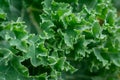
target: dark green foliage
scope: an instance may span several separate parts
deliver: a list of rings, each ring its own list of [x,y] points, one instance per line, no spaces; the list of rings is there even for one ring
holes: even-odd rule
[[[117,16],[117,11],[113,6],[110,0],[71,0],[65,0],[67,1],[61,0],[35,0],[30,2],[26,0],[15,2],[12,0],[9,1],[4,0],[0,2],[5,4],[1,5],[0,14],[0,80],[63,80],[61,79],[68,80],[119,80],[120,78],[120,36],[119,18]],[[21,13],[23,8],[26,11],[22,14],[26,14],[27,9],[30,15],[33,22],[31,26],[34,25],[37,32],[34,34],[28,30],[24,22],[19,18],[17,20],[18,13],[13,19],[17,19],[16,21],[10,21],[13,13],[9,15],[10,9],[5,6],[13,6],[8,4],[12,3],[17,5],[14,5]],[[21,2],[21,4],[25,4],[24,6],[19,4],[18,2]],[[8,18],[5,12],[5,10],[8,14]],[[26,18],[21,16],[23,20]],[[38,18],[39,16],[40,14],[40,18]],[[40,25],[36,24],[40,23]]]

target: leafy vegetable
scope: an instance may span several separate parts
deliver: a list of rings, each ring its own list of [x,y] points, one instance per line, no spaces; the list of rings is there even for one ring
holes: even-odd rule
[[[15,21],[9,21],[9,19],[2,9],[0,9],[0,80],[63,80],[61,79],[70,80],[79,80],[77,79],[84,80],[119,80],[120,78],[119,73],[120,75],[120,39],[119,34],[120,36],[119,18],[117,17],[117,13],[116,9],[112,6],[111,0],[95,0],[91,1],[87,0],[86,1],[80,0],[75,0],[71,1],[67,0],[66,1],[62,0],[45,0],[41,2],[43,7],[39,9],[43,11],[40,14],[40,19],[35,19],[39,20],[40,26],[37,26],[38,34],[34,34],[29,32],[24,22],[19,18]],[[35,1],[32,5],[36,7],[34,4],[40,1],[39,0],[35,0]],[[30,2],[24,1],[24,5]],[[25,5],[28,6],[30,5]]]

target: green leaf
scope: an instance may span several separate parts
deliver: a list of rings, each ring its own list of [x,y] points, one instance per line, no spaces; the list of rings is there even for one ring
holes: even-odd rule
[[[115,18],[116,16],[114,12],[115,11],[109,11],[109,13],[108,13],[106,18],[106,22],[110,24],[109,25],[113,26],[115,22]]]
[[[70,36],[65,33],[62,35],[64,36],[64,40],[67,46],[71,47],[72,49],[73,45],[73,41],[72,43]]]
[[[93,48],[94,54],[99,61],[103,63],[103,66],[106,66],[108,64],[108,60],[104,59],[104,56],[103,58],[99,49],[95,48],[94,50]]]
[[[10,64],[7,66],[3,64],[0,64],[0,80],[31,80],[36,79],[34,80],[39,80],[39,79],[31,77],[25,77],[25,74],[24,76],[21,72],[20,74],[22,68],[22,72],[23,70],[24,72],[23,68],[24,70],[23,66],[21,67],[20,65],[16,65],[16,64],[20,64],[18,63],[16,63],[17,61],[16,62],[14,61],[15,62],[15,67],[14,64]],[[20,69],[20,73],[19,71]]]
[[[56,65],[55,63],[55,68],[58,70],[63,70],[64,69],[64,65],[66,58],[64,57],[62,57],[58,59]]]
[[[15,48],[21,51],[26,53],[27,51],[27,44],[23,41],[18,40],[20,39],[14,39],[9,41],[10,45],[10,46],[17,47]],[[25,43],[25,44],[24,45],[24,43]]]
[[[76,55],[75,58],[77,59],[82,58],[80,56],[84,57],[86,56],[85,51],[86,48],[85,45],[86,47],[85,42],[85,37],[84,36],[80,38],[79,38],[77,43],[75,45],[75,49],[74,47]],[[79,56],[78,56],[78,55],[79,55]]]
[[[51,4],[52,0],[44,0],[43,3],[45,8],[50,8],[51,6]]]
[[[113,63],[115,65],[119,67],[120,67],[120,58],[118,57],[120,57],[119,53],[117,54],[111,54],[110,56]]]
[[[48,39],[54,37],[54,30],[53,32],[52,27],[54,27],[54,25],[50,20],[46,20],[48,21],[43,21],[45,22],[41,23],[41,27],[42,31],[40,34],[40,38],[43,39]]]
[[[48,56],[48,50],[45,48],[44,43],[40,43],[42,44],[38,44],[38,48],[36,48],[36,53],[38,53],[38,55],[42,57],[43,56]]]
[[[100,36],[101,31],[101,27],[99,23],[98,22],[94,22],[92,27],[93,35],[96,37],[94,38],[99,38]]]
[[[48,59],[49,65],[55,65],[57,63],[57,59],[55,57],[51,56],[49,56]]]
[[[8,30],[2,30],[1,32],[0,30],[0,35],[3,39],[7,40],[11,39],[15,39],[16,37],[14,33]]]
[[[31,43],[28,49],[28,52],[27,57],[29,57],[31,61],[31,64],[36,67],[40,65],[41,64],[39,59],[37,58],[38,54],[37,52],[36,54],[36,50],[35,45],[31,40]]]
[[[5,65],[8,65],[8,62],[12,59],[13,53],[8,49],[4,48],[0,48],[0,63],[3,63],[3,61]]]
[[[75,31],[76,30],[69,29],[67,30],[63,33],[62,31],[61,33],[64,38],[64,41],[67,46],[71,48],[73,48],[73,45],[77,39],[79,35],[80,34]]]
[[[1,8],[0,10],[0,19],[1,19],[5,20],[6,18],[6,12],[5,14]]]
[[[16,70],[23,75],[27,77],[29,76],[29,73],[27,68],[21,64],[21,60],[22,61],[19,57],[14,56],[11,60],[11,66]]]
[[[78,69],[75,69],[72,65],[71,66],[69,62],[66,62],[64,63],[65,67],[65,71],[70,71],[72,73],[76,72]]]

